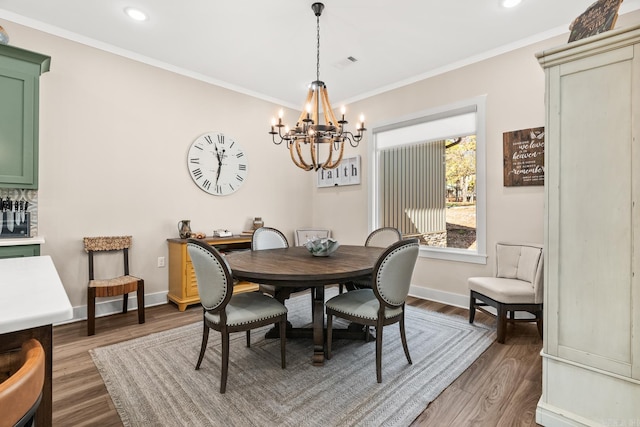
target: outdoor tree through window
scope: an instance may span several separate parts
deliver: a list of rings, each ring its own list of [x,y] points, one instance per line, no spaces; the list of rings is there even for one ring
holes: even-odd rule
[[[447,191],[446,214],[446,228],[447,234],[446,247],[467,249],[476,247],[476,197],[475,193],[476,179],[476,135],[472,135],[446,141],[446,173]]]

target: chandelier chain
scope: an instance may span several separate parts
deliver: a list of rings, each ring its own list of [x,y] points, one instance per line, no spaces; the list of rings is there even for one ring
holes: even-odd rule
[[[319,15],[315,18],[317,18],[317,76],[316,80],[318,81],[321,79],[319,78],[320,72],[320,30],[319,19]]]

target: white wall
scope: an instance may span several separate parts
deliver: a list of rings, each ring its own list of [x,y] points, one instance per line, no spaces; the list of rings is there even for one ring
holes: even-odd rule
[[[544,74],[535,57],[535,52],[567,42],[564,36],[521,49],[391,91],[349,106],[351,111],[365,111],[369,127],[417,112],[487,94],[487,120],[486,127],[487,149],[487,265],[481,265],[419,258],[413,280],[413,294],[467,306],[468,297],[467,278],[471,276],[493,274],[495,243],[500,240],[518,240],[543,243],[543,186],[503,187],[503,132],[544,126]],[[331,226],[339,239],[351,242],[362,242],[368,231],[367,214],[368,156],[366,142],[358,147],[358,153],[362,156],[363,172],[363,183],[361,191],[345,191],[333,188],[315,190],[314,211],[318,225]],[[334,223],[331,218],[335,205],[344,206],[344,220]]]
[[[368,155],[366,138],[356,150],[348,146],[345,156],[362,155],[362,185],[317,189],[314,175],[297,169],[291,162],[285,148],[273,145],[267,132],[270,119],[279,106],[5,21],[13,45],[52,56],[51,71],[41,77],[39,231],[47,240],[41,252],[52,256],[74,307],[84,306],[86,297],[87,263],[80,240],[84,235],[133,234],[132,270],[144,278],[148,295],[167,291],[167,268],[156,268],[157,256],[167,256],[166,238],[177,237],[177,221],[191,218],[194,231],[210,232],[215,228],[226,228],[238,232],[248,227],[253,216],[262,216],[266,224],[283,229],[292,240],[292,229],[311,225],[331,228],[335,237],[344,244],[361,244],[368,233]],[[415,294],[467,305],[466,277],[493,273],[494,242],[505,239],[543,242],[543,187],[504,187],[502,181],[502,132],[544,125],[544,75],[534,56],[535,52],[567,42],[564,35],[349,105],[351,114],[366,113],[368,128],[391,119],[487,93],[487,266],[419,258],[413,280]],[[205,194],[192,183],[186,167],[186,155],[190,142],[205,131],[222,131],[235,137],[243,145],[250,159],[249,179],[237,193],[223,198]]]
[[[311,223],[309,176],[293,167],[285,148],[273,145],[267,132],[276,106],[260,100],[8,22],[2,23],[11,36],[12,45],[52,56],[51,71],[41,76],[40,132],[39,233],[47,239],[40,252],[52,256],[74,308],[85,304],[88,275],[87,258],[82,248],[82,236],[128,234],[135,236],[131,256],[132,272],[144,278],[147,294],[167,291],[167,268],[157,268],[157,257],[167,255],[166,238],[178,237],[177,221],[191,218],[192,229],[211,235],[214,228],[226,228],[237,233],[248,228],[253,217],[261,216],[267,225],[280,227],[292,241],[294,227]],[[209,195],[195,186],[188,172],[186,158],[189,146],[195,138],[206,131],[220,131],[233,136],[244,148],[249,158],[249,174],[246,183],[233,195],[222,197]]]

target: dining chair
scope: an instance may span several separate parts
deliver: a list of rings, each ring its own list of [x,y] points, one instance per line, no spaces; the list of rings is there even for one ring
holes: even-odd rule
[[[385,248],[396,242],[402,240],[402,234],[396,227],[381,227],[371,232],[367,237],[364,245],[368,247],[376,247]],[[367,278],[352,281],[339,285],[339,293],[342,293],[345,286],[349,290],[365,288],[371,288],[371,282],[372,278],[371,276]]]
[[[419,250],[419,240],[414,238],[397,242],[388,247],[379,257],[374,268],[372,284],[372,288],[358,289],[338,295],[328,300],[325,305],[327,317],[327,359],[331,359],[333,315],[366,326],[375,326],[376,332],[376,376],[378,384],[382,382],[382,353],[383,327],[390,324],[399,323],[400,333],[402,344],[408,363],[412,364],[407,343],[405,329],[405,303],[409,290],[412,276]]]
[[[294,242],[296,246],[304,246],[308,240],[312,240],[320,238],[331,238],[331,231],[327,229],[315,228],[303,228],[301,229],[296,229],[294,233]]]
[[[229,356],[229,334],[235,332],[246,331],[246,346],[250,348],[250,330],[258,327],[275,323],[279,324],[282,369],[286,369],[286,358],[285,353],[287,308],[275,299],[257,292],[247,292],[233,295],[233,280],[231,270],[226,260],[214,247],[203,241],[188,238],[187,249],[195,271],[200,301],[203,308],[203,333],[200,353],[195,369],[199,370],[205,354],[210,329],[221,332],[222,354],[220,393],[225,393],[228,374]]]
[[[497,242],[496,247],[496,264],[494,276],[484,277],[472,277],[468,279],[468,285],[470,292],[469,323],[474,323],[476,309],[497,318],[497,343],[505,343],[507,323],[524,322],[536,322],[538,331],[542,339],[543,333],[543,245],[517,243]],[[534,318],[516,318],[515,313],[519,311],[526,312],[533,314]],[[485,309],[488,305],[496,309],[495,314]]]
[[[254,231],[252,238],[251,247],[252,250],[258,250],[284,248],[289,247],[288,241],[282,232],[276,228],[268,227],[260,227]],[[262,292],[272,296],[283,304],[289,298],[291,294],[304,291],[310,289],[312,304],[312,311],[313,309],[314,288],[301,286],[299,287],[285,287],[266,284],[259,284],[259,290]]]
[[[123,305],[122,312],[127,314],[128,306],[128,297],[130,292],[137,292],[138,324],[145,324],[144,287],[144,279],[129,274],[129,250],[132,244],[132,236],[109,236],[107,237],[83,237],[84,249],[88,253],[89,273],[89,279],[87,297],[87,306],[88,336],[95,335],[95,306],[97,297],[107,297],[123,295]],[[115,277],[96,279],[94,272],[94,258],[97,254],[116,253],[121,251],[123,258],[123,274]]]
[[[35,415],[41,401],[45,375],[45,353],[41,344],[38,340],[31,338],[23,343],[20,351],[16,351],[0,354],[0,427],[11,426],[15,427],[32,426]]]

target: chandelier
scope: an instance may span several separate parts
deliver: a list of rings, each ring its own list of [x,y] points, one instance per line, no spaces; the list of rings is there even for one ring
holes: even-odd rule
[[[336,168],[342,160],[345,142],[348,141],[352,147],[357,147],[366,130],[364,126],[364,116],[360,116],[360,121],[357,125],[355,134],[344,129],[348,122],[345,118],[345,108],[341,107],[341,118],[337,121],[330,103],[326,85],[319,77],[320,61],[320,32],[319,19],[324,8],[323,3],[314,3],[311,7],[316,17],[317,23],[317,53],[316,80],[312,82],[309,88],[304,108],[297,121],[295,127],[291,129],[283,123],[283,109],[279,111],[278,119],[272,119],[270,133],[274,144],[279,145],[285,140],[290,153],[291,158],[295,165],[306,171]],[[328,151],[324,161],[319,161],[320,153]],[[324,119],[324,124],[319,123],[321,113]],[[304,154],[308,149],[309,155]]]

